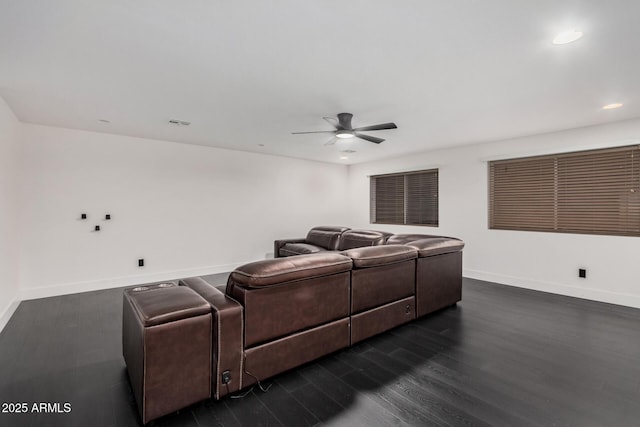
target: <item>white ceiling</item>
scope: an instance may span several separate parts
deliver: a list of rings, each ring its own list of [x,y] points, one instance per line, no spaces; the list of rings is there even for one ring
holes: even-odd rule
[[[640,116],[640,0],[528,0],[428,0],[307,0],[181,0],[0,0],[0,94],[23,122],[151,138],[340,163],[356,163],[417,151],[552,131],[626,119]],[[352,112],[354,127],[394,121],[400,129],[368,133],[388,140],[378,145],[359,140],[345,140],[334,146],[324,146],[328,135],[290,135],[294,131],[331,130],[323,116]],[[550,43],[557,32],[576,27],[586,35],[574,44],[555,46]],[[173,118],[193,122],[190,127],[173,127],[166,122]],[[622,109],[603,111],[600,107],[611,102],[624,102]],[[339,149],[358,150],[347,160],[339,160]]]

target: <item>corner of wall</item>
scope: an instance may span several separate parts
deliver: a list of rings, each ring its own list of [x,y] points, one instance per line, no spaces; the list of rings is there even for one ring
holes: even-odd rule
[[[15,298],[8,303],[8,304],[4,309],[0,308],[0,323],[0,334],[4,328],[8,323],[21,302],[20,298]]]
[[[1,162],[0,167],[0,198],[2,202],[2,209],[0,213],[0,298],[3,302],[0,308],[0,332],[4,328],[17,308],[20,302],[19,261],[20,233],[19,190],[19,176],[21,123],[4,99],[0,96],[0,158]]]

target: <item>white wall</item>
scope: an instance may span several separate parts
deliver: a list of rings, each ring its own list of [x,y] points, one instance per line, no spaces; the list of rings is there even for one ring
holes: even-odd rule
[[[512,285],[640,307],[640,290],[636,286],[640,238],[487,230],[487,159],[539,154],[640,142],[640,120],[417,154],[350,167],[190,145],[18,123],[4,103],[0,105],[1,166],[0,269],[1,311],[15,300],[19,276],[22,299],[27,299],[229,270],[242,263],[270,256],[274,238],[302,236],[312,225],[331,224],[405,232],[419,232],[458,236],[466,240],[464,267],[466,276]],[[369,174],[439,167],[440,171],[440,227],[373,226],[368,223]],[[21,250],[17,259],[16,174],[21,182],[20,193]],[[20,138],[20,168],[16,173],[15,150]],[[577,279],[577,268],[588,268],[588,279]],[[145,268],[137,268],[138,257],[146,260]],[[90,216],[85,222],[78,219],[83,211]],[[101,232],[92,232],[94,224],[103,227]],[[112,215],[112,221],[103,221],[106,212]]]
[[[506,284],[636,307],[640,307],[639,265],[640,238],[491,230],[488,229],[487,180],[487,160],[627,144],[640,144],[640,119],[598,126],[445,150],[419,153],[394,159],[351,166],[349,172],[349,183],[351,207],[354,217],[349,223],[362,227],[385,229],[395,232],[416,232],[457,236],[465,240],[464,263],[464,276]],[[439,167],[440,201],[440,227],[392,226],[372,226],[369,222],[369,175],[419,169]],[[576,274],[579,267],[587,268],[587,279],[579,279]]]
[[[18,250],[19,246],[18,237],[18,189],[17,172],[19,129],[19,123],[13,113],[0,96],[0,331],[2,329],[13,313],[19,302],[18,298],[19,286],[18,261]]]
[[[20,267],[22,295],[24,299],[231,270],[242,263],[271,256],[275,238],[304,236],[311,226],[321,224],[344,224],[347,219],[347,166],[316,162],[153,140],[24,124],[21,171],[22,195],[21,213],[23,221]],[[137,258],[145,258],[146,267],[137,267]],[[102,220],[107,212],[113,216],[111,221]],[[88,213],[87,221],[79,220],[81,213]],[[101,225],[101,232],[92,232],[95,225]]]

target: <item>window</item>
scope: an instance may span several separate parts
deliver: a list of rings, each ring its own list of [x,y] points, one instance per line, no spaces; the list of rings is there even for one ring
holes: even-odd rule
[[[398,224],[438,226],[438,169],[421,171],[372,176],[370,178],[370,223],[385,224]]]
[[[631,146],[489,162],[489,228],[500,229],[592,234],[640,236],[640,146]]]

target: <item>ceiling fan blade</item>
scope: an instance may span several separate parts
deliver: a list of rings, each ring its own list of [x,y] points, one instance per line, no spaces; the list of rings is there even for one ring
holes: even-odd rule
[[[379,130],[396,129],[397,127],[395,123],[383,123],[385,124],[381,124],[375,125],[362,127],[354,129],[352,130],[357,131],[374,131]]]
[[[356,133],[353,134],[357,137],[373,143],[379,144],[384,141],[386,140],[384,139],[375,137],[367,135]]]
[[[337,137],[333,137],[324,144],[325,146],[334,145],[338,139]]]
[[[311,131],[309,132],[292,132],[292,134],[304,134],[321,133],[335,133],[335,131]]]
[[[338,125],[339,123],[337,118],[335,117],[323,117],[323,119],[334,127],[339,130]]]
[[[349,113],[340,113],[337,115],[339,124],[335,127],[339,130],[352,130],[351,119],[352,121],[353,114]]]

